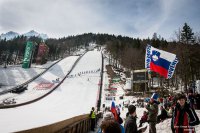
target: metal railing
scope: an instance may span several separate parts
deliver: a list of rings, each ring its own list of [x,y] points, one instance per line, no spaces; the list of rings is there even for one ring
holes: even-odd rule
[[[103,79],[104,65],[104,60],[103,55],[101,52],[102,57],[102,61],[101,74],[100,85],[100,89],[99,98],[97,104],[98,102],[97,106],[97,110],[100,111],[101,102],[102,88]]]
[[[88,117],[82,119],[70,125],[69,125],[58,131],[55,133],[89,133],[87,132],[91,131],[91,118],[90,120],[89,115],[88,113]],[[102,115],[101,113],[100,113],[96,115],[96,125],[97,123],[97,122]]]
[[[59,122],[44,126],[36,128],[29,129],[27,130],[15,132],[18,133],[89,133],[87,132],[91,131],[91,120],[88,113],[84,115],[76,116],[69,119],[64,120]],[[97,114],[96,118],[96,122],[101,118],[101,114]]]

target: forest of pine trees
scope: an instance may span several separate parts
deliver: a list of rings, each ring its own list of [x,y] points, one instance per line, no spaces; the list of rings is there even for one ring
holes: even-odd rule
[[[190,82],[200,78],[200,40],[199,36],[195,36],[190,27],[186,22],[180,32],[176,32],[177,37],[176,41],[170,42],[165,40],[164,38],[158,37],[154,34],[152,39],[144,39],[134,38],[118,35],[118,36],[106,34],[101,34],[87,33],[80,35],[72,36],[56,39],[51,38],[46,40],[45,43],[49,48],[48,60],[55,60],[66,56],[71,55],[72,52],[81,48],[85,48],[91,43],[95,43],[101,46],[105,46],[106,50],[114,61],[113,60],[115,68],[119,64],[129,70],[144,69],[144,65],[145,51],[146,45],[149,44],[156,48],[170,52],[176,54],[178,58],[179,62],[176,69],[175,73],[172,79],[170,79],[170,85],[176,86],[177,81],[181,81],[187,86]],[[28,38],[24,36],[20,36],[11,40],[0,40],[0,65],[7,64],[17,64],[21,63],[23,58],[25,49],[25,45],[27,41],[32,41],[38,44],[43,40],[37,37],[32,37]],[[33,59],[36,58],[37,53],[35,53]]]

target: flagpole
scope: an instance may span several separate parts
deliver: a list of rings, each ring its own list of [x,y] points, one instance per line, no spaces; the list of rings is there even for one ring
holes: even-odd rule
[[[146,75],[147,69],[144,70],[146,70],[145,73],[145,94],[147,92],[147,88],[146,81]]]

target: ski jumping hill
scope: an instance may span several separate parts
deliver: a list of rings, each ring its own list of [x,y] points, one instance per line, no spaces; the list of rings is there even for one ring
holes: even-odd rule
[[[102,62],[102,55],[100,51],[89,51],[79,60],[73,69],[68,75],[66,79],[51,93],[43,98],[31,104],[26,105],[13,108],[0,109],[0,132],[16,132],[43,126],[52,124],[61,121],[72,118],[72,117],[90,113],[91,107],[96,106],[97,99],[99,90],[99,84]],[[50,83],[58,84],[66,75],[69,71],[72,66],[73,62],[77,61],[77,57],[68,57],[60,62],[54,67],[51,68],[46,74],[35,80],[32,84],[27,87],[31,87],[22,94],[16,96],[15,98],[16,102],[23,102],[41,94],[47,93],[48,88],[45,89],[39,86],[40,83],[44,81]],[[32,91],[34,87],[34,93]],[[13,96],[8,97],[14,97]]]

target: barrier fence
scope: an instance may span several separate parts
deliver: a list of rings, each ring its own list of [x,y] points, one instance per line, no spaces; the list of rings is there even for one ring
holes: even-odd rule
[[[15,133],[88,133],[90,131],[91,127],[91,119],[89,118],[89,114],[85,114],[87,115],[82,115],[71,118],[60,122],[45,126],[31,129],[18,132]],[[97,122],[102,115],[100,112],[98,115],[97,113],[96,122]]]

